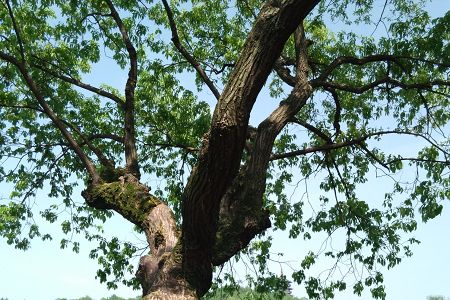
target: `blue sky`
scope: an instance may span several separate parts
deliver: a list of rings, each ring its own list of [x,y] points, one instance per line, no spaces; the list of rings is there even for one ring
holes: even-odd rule
[[[10,300],[51,300],[59,297],[76,298],[87,295],[98,299],[114,293],[124,297],[133,297],[141,293],[124,287],[111,291],[94,279],[97,263],[87,257],[91,246],[86,242],[82,244],[80,254],[76,255],[69,250],[59,250],[59,239],[60,231],[56,224],[47,228],[56,234],[54,241],[48,242],[35,241],[28,252],[18,251],[7,245],[4,240],[0,240],[0,297],[6,297]],[[398,266],[384,273],[388,300],[425,300],[428,295],[441,295],[450,297],[450,235],[447,231],[450,226],[450,205],[446,205],[441,216],[424,224],[419,222],[419,228],[413,235],[423,243],[414,247],[414,257],[407,258]],[[285,233],[275,232],[272,252],[284,252],[282,260],[295,264],[309,250],[319,246],[322,241],[318,238],[309,242],[288,239]],[[129,223],[117,216],[109,220],[105,226],[107,233],[116,235],[123,240],[139,240]],[[113,68],[106,63],[99,66],[88,78],[96,80],[100,78],[115,86],[122,86],[125,77],[116,76],[122,72]],[[433,13],[440,14],[450,9],[450,0],[434,0],[432,7]],[[370,299],[369,294],[364,294],[362,298],[358,298],[349,291],[335,296],[337,300]],[[376,194],[383,188],[378,185],[370,185],[363,192],[369,198],[376,198]],[[270,111],[270,107],[260,99],[256,106],[264,107],[253,116],[253,121]],[[8,187],[1,182],[0,187],[0,200],[9,194]],[[300,298],[306,295],[302,287],[294,286],[293,293]],[[287,267],[274,263],[274,271],[289,273]],[[308,196],[313,197],[318,195],[319,191],[311,188]],[[35,197],[41,200],[46,197],[44,192]],[[117,74],[112,78],[106,80],[107,74]],[[416,146],[413,144],[401,144],[406,148]],[[325,264],[320,264],[317,269],[326,268]],[[136,258],[135,265],[139,262]]]

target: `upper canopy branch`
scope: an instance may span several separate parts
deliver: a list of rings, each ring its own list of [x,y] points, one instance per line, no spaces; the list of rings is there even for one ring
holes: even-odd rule
[[[343,64],[362,65],[375,62],[393,62],[399,65],[403,69],[401,62],[403,60],[407,60],[423,62],[429,64],[446,67],[450,67],[450,65],[443,63],[435,61],[407,56],[383,54],[377,54],[360,58],[349,56],[340,56],[333,60],[333,62],[328,65],[317,79],[317,81],[322,81],[329,77],[333,71]]]
[[[91,85],[83,82],[69,75],[65,75],[62,73],[68,73],[61,70],[58,66],[53,63],[46,61],[43,63],[47,63],[59,69],[60,72],[57,72],[43,65],[38,62],[31,62],[32,66],[39,69],[48,74],[65,82],[69,83],[86,90],[109,99],[117,103],[121,108],[124,103],[124,101],[118,96],[112,93],[100,88]],[[33,58],[38,60],[42,60],[42,59],[34,55],[33,54]]]
[[[138,70],[137,53],[135,48],[132,43],[125,26],[119,14],[111,0],[105,0],[111,12],[111,15],[120,31],[124,43],[129,56],[130,66],[128,77],[125,88],[125,103],[123,107],[125,112],[124,121],[124,142],[125,148],[126,168],[127,172],[133,174],[136,178],[140,178],[140,174],[137,156],[135,127],[135,101],[134,96],[137,83],[137,76]]]
[[[18,45],[19,43],[19,48],[22,61],[25,61],[25,52],[22,38],[20,32],[20,30],[17,23],[14,15],[13,10],[10,4],[9,0],[5,0],[6,5],[7,7],[8,13],[11,19],[13,26],[14,31],[17,39]]]
[[[219,99],[220,93],[212,81],[201,66],[199,62],[187,51],[181,43],[178,33],[178,30],[174,18],[173,13],[170,6],[166,0],[162,0],[169,22],[170,27],[172,35],[172,41],[176,48],[191,65],[197,72],[202,79],[214,95],[216,99]]]
[[[270,160],[275,160],[287,158],[304,155],[311,153],[320,152],[325,151],[325,152],[349,146],[360,144],[373,137],[386,135],[391,134],[408,135],[422,138],[446,156],[450,155],[448,151],[444,149],[435,142],[429,137],[423,134],[409,131],[393,130],[388,130],[386,131],[380,131],[367,134],[360,137],[337,143],[327,143],[320,145],[294,151],[291,152],[274,154],[271,156]]]
[[[426,82],[406,83],[400,81],[392,78],[388,76],[386,76],[368,83],[358,86],[350,85],[345,83],[341,83],[329,81],[321,81],[317,79],[311,81],[311,85],[314,87],[322,87],[326,89],[332,89],[345,91],[357,94],[362,94],[379,86],[388,83],[393,85],[393,86],[405,89],[430,89],[436,86],[450,86],[450,81],[438,79]]]

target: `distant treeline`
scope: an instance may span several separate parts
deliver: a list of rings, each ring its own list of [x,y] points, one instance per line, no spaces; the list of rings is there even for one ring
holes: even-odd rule
[[[290,295],[286,295],[281,298],[273,294],[262,293],[258,293],[250,289],[246,288],[241,288],[237,290],[218,289],[213,293],[208,294],[201,299],[206,300],[221,300],[225,299],[230,300],[308,300],[305,298],[297,298]],[[106,298],[102,298],[99,300],[140,300],[143,299],[139,296],[133,298],[124,298],[114,295]],[[60,298],[55,300],[96,300],[88,296],[76,299]],[[6,299],[0,299],[1,300],[8,300]]]
[[[114,295],[113,295],[109,297],[99,299],[102,300],[140,300],[143,298],[139,296],[138,296],[134,298],[124,298]],[[80,298],[74,299],[62,298],[58,298],[55,300],[94,300],[96,299],[89,297],[91,296],[85,296]]]

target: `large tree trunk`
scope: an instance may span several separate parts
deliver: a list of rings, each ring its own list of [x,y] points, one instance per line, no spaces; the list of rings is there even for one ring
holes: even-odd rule
[[[257,96],[267,79],[287,40],[319,0],[286,0],[282,1],[268,1],[263,7],[248,37],[234,71],[219,100],[213,115],[211,127],[199,155],[198,162],[189,179],[181,200],[183,221],[181,230],[177,227],[173,214],[167,205],[150,194],[148,188],[141,184],[133,173],[115,177],[109,181],[93,182],[82,194],[91,206],[103,209],[113,209],[145,231],[151,254],[141,258],[138,274],[142,284],[144,299],[195,299],[204,295],[211,287],[213,265],[221,265],[245,247],[254,237],[270,226],[268,213],[264,211],[262,201],[266,180],[266,173],[274,140],[286,123],[304,104],[312,89],[306,82],[306,71],[296,78],[298,82],[288,99],[259,126],[254,141],[254,148],[246,164],[241,165],[244,147],[250,133],[248,122],[252,108]],[[297,69],[305,61],[304,56],[299,55]]]
[[[88,204],[93,207],[103,209],[112,209],[119,213],[125,218],[136,225],[144,231],[150,250],[149,255],[143,256],[140,260],[139,268],[136,274],[141,283],[144,299],[197,299],[197,291],[187,282],[182,269],[182,259],[180,238],[180,233],[177,227],[173,213],[169,207],[150,193],[148,188],[142,184],[131,174],[126,174],[113,181],[91,184],[82,194]]]

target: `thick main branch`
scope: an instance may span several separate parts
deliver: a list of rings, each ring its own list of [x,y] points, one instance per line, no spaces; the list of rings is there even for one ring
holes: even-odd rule
[[[246,246],[255,235],[265,230],[270,224],[268,213],[263,210],[263,195],[265,191],[267,171],[273,146],[276,138],[284,127],[306,103],[312,92],[311,88],[307,81],[309,71],[305,36],[303,26],[301,24],[295,32],[294,37],[296,44],[296,85],[288,98],[281,102],[279,107],[272,112],[258,127],[254,140],[248,153],[250,157],[245,165],[241,170],[241,174],[234,180],[233,184],[222,200],[220,214],[220,220],[215,249],[213,263],[217,265],[222,264]]]

